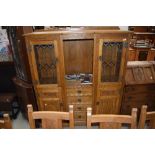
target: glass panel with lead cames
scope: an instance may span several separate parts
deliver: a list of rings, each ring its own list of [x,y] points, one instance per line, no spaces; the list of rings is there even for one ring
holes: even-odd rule
[[[55,55],[55,53],[54,44],[42,44],[38,45],[34,45],[35,54],[38,73],[40,83],[43,84],[56,84],[57,82],[57,59]]]
[[[119,80],[119,76],[121,61],[123,46],[123,42],[103,42],[102,49],[102,56],[99,57],[99,59],[101,62],[101,81],[104,82],[115,82]]]

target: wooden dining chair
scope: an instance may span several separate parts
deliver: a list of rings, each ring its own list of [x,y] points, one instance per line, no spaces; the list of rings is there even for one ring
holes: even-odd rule
[[[108,129],[117,129],[122,128],[123,123],[124,124],[127,124],[131,126],[129,127],[133,129],[137,128],[137,109],[135,108],[132,109],[132,111],[131,115],[125,115],[109,114],[98,114],[92,115],[92,108],[87,108],[87,128],[91,128],[93,126],[91,125],[97,123],[99,124],[99,128]]]
[[[12,129],[12,124],[10,119],[9,114],[3,114],[3,118],[1,119],[0,120],[0,129]]]
[[[140,119],[139,118],[138,128],[140,129],[144,129],[146,126],[146,128],[155,129],[155,111],[153,111],[147,112],[147,105],[143,105],[141,108]]]
[[[30,128],[32,129],[36,128],[35,125],[35,120],[41,120],[41,128],[48,129],[52,128],[54,129],[58,129],[62,128],[62,124],[63,120],[65,120],[69,121],[69,126],[70,128],[74,128],[74,124],[73,109],[73,105],[70,105],[69,108],[69,112],[52,111],[35,111],[34,113],[32,105],[27,105],[28,111],[28,116]]]

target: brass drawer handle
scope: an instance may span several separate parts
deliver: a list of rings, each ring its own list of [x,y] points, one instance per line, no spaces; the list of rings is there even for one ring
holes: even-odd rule
[[[46,112],[47,106],[47,104],[44,104],[44,109]]]
[[[78,118],[81,118],[81,115],[79,115]]]
[[[81,99],[79,97],[78,102],[81,102]]]
[[[81,90],[76,91],[80,94],[81,92]]]
[[[78,111],[79,110],[83,109],[81,107],[77,107]]]

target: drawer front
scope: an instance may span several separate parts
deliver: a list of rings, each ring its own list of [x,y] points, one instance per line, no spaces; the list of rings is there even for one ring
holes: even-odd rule
[[[74,105],[74,111],[85,111],[86,112],[87,111],[87,107],[91,107],[91,105],[89,104],[78,104]]]
[[[132,93],[132,94],[136,93],[149,92],[155,92],[155,85],[140,85],[138,86],[126,86],[124,90],[125,90],[125,94]]]
[[[92,88],[84,88],[80,87],[82,88],[73,88],[67,89],[67,96],[91,96],[92,94]]]
[[[140,94],[136,94],[132,95],[133,94],[129,95],[125,95],[124,97],[124,101],[127,102],[133,102],[136,101],[134,102],[138,101],[141,102],[139,101],[143,102],[144,101],[148,102],[150,100],[154,100],[154,98],[153,94],[143,93],[138,93]]]
[[[86,121],[86,111],[83,112],[79,111],[75,111],[74,114],[75,121]]]
[[[67,97],[67,103],[70,104],[70,103],[75,104],[91,104],[92,102],[92,96],[81,96],[83,97],[79,96],[80,97],[73,96],[75,97]]]

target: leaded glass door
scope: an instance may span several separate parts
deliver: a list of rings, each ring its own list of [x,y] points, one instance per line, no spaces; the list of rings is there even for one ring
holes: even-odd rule
[[[98,42],[99,47],[98,58],[98,77],[97,92],[96,113],[102,114],[103,113],[119,113],[121,97],[122,97],[122,89],[124,78],[124,71],[126,63],[126,59],[127,47],[126,49],[127,44],[126,39],[99,39],[99,44]]]
[[[29,54],[29,60],[30,58],[32,64],[31,69],[31,70],[33,77],[33,81],[35,88],[37,98],[39,105],[39,109],[41,110],[54,111],[59,111],[62,103],[61,89],[60,80],[60,63],[59,58],[57,41],[55,40],[53,41],[37,41],[31,42],[31,51]]]

